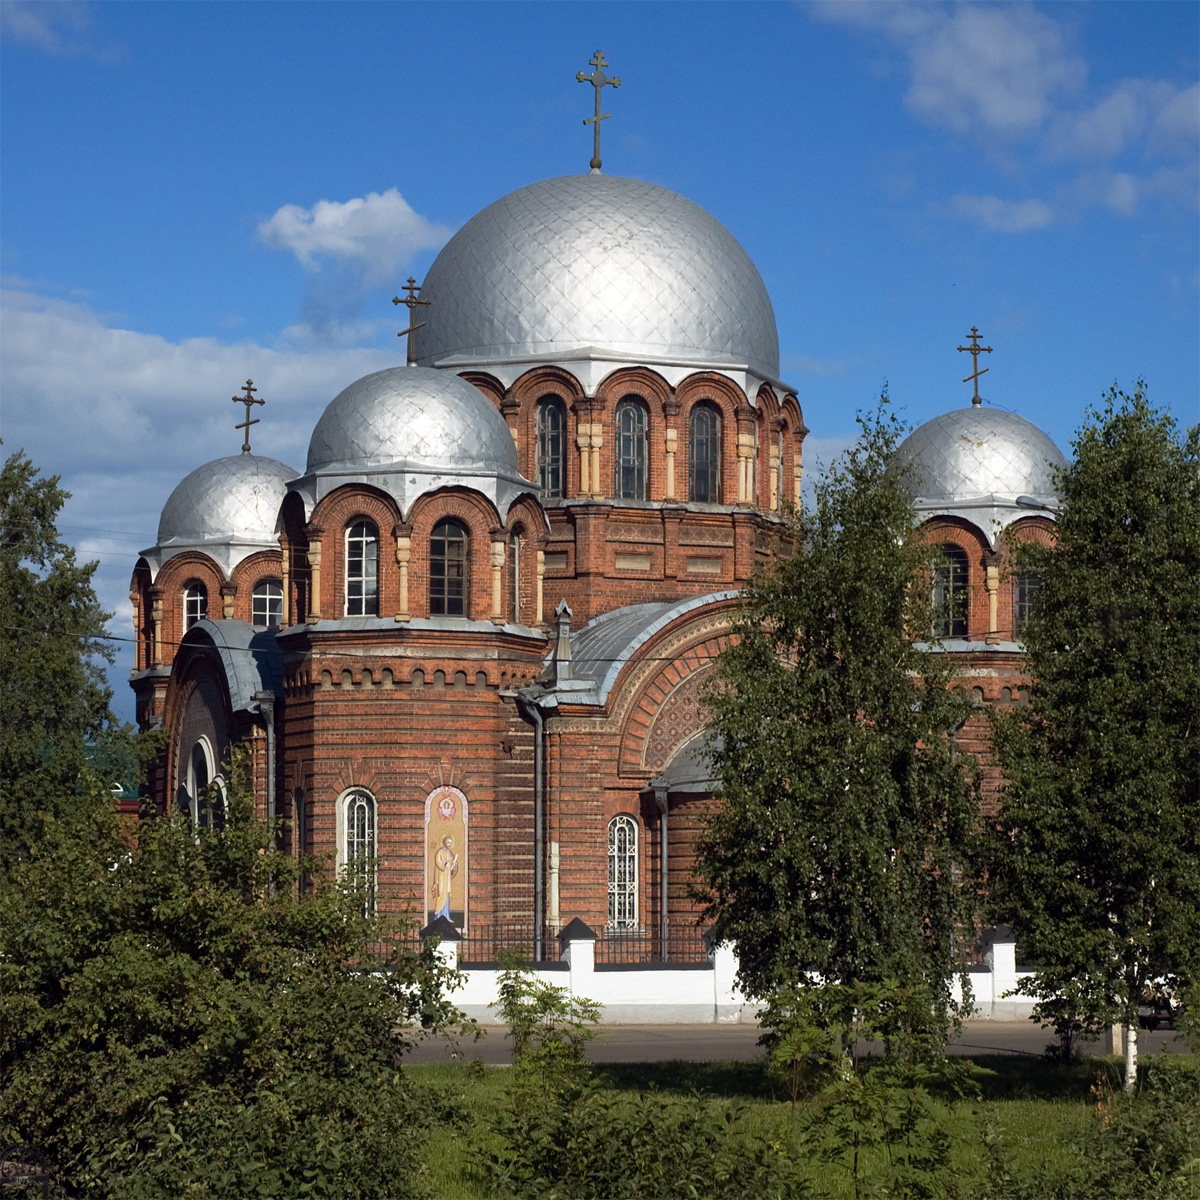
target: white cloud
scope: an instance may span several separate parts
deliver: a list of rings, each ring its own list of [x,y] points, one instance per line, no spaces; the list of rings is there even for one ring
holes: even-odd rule
[[[249,376],[266,404],[252,433],[253,450],[303,469],[311,430],[326,404],[352,380],[402,360],[402,349],[294,349],[198,338],[178,342],[124,328],[83,304],[50,298],[18,285],[0,290],[0,355],[4,384],[4,456],[22,447],[45,474],[60,474],[63,487],[74,494],[65,509],[62,531],[85,559],[98,558],[97,589],[104,606],[118,614],[111,628],[120,637],[130,634],[128,584],[138,551],[154,543],[161,506],[181,478],[206,460],[240,452],[242,434],[233,427],[243,414],[230,400]],[[122,678],[131,666],[127,644],[121,643],[123,656],[110,674],[123,714],[132,715]]]
[[[372,286],[389,280],[419,251],[440,247],[453,231],[416,213],[394,187],[382,193],[371,192],[364,198],[354,198],[344,202],[321,200],[308,209],[294,204],[285,205],[258,226],[259,238],[269,247],[290,251],[307,270],[317,271],[322,260],[332,260],[360,272],[365,283]]]
[[[1,0],[0,5],[0,31],[6,39],[38,49],[55,57],[90,57],[103,62],[111,61],[118,56],[115,48],[98,46],[93,37],[91,8],[78,0]]]
[[[1156,154],[1171,156],[1194,155],[1200,140],[1200,85],[1180,87],[1161,80],[1132,79],[1121,81],[1106,96],[1090,107],[1059,114],[1048,132],[1046,148],[1053,156],[1088,161],[1110,161],[1129,151],[1135,151],[1141,156]]]
[[[993,195],[979,195],[957,194],[951,198],[949,209],[952,214],[992,232],[1013,233],[1029,232],[1047,227],[1054,220],[1054,211],[1049,205],[1037,199],[1029,199],[1021,201],[1006,201]]]
[[[823,19],[877,29],[902,47],[907,57],[911,81],[904,100],[912,112],[925,121],[971,135],[1008,138],[1038,129],[1052,113],[1054,97],[1080,88],[1086,77],[1086,65],[1068,46],[1061,25],[1030,6],[966,4],[949,7],[925,3],[825,3],[813,10]]]

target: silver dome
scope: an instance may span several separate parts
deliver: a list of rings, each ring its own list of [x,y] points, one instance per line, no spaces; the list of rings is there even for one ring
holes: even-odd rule
[[[996,532],[1024,515],[1053,515],[1059,499],[1054,477],[1054,469],[1065,469],[1067,464],[1053,441],[1038,427],[1018,415],[996,409],[974,406],[946,413],[919,426],[898,447],[895,458],[897,468],[908,467],[904,483],[923,519],[936,514],[959,516],[974,523],[993,544]]]
[[[442,487],[461,485],[485,492],[499,508],[504,500],[535,487],[520,475],[512,435],[497,409],[472,385],[451,372],[408,366],[385,369],[360,379],[342,391],[326,408],[313,431],[308,452],[306,474],[290,488],[302,494],[309,507],[338,486],[352,482],[368,482],[390,493],[405,511],[418,496]]]
[[[298,474],[292,467],[264,456],[245,453],[213,460],[195,469],[174,489],[163,508],[160,519],[157,546],[143,553],[155,570],[174,555],[193,548],[210,554],[227,573],[238,561],[261,549],[277,549],[276,524],[287,482]]]
[[[778,337],[773,309],[761,277],[744,249],[719,221],[687,199],[649,183],[595,173],[551,179],[519,189],[481,211],[450,239],[428,271],[420,296],[431,305],[421,313],[426,325],[415,336],[420,363],[456,366],[531,358],[547,362],[593,348],[640,363],[680,360],[717,367],[743,365],[764,379],[779,377]]]

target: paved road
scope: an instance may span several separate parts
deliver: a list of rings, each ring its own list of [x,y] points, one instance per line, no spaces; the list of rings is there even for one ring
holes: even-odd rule
[[[588,1046],[588,1057],[595,1063],[633,1062],[747,1060],[763,1054],[756,1044],[760,1030],[754,1025],[616,1025],[602,1027],[601,1035]],[[952,1045],[950,1052],[965,1055],[1007,1052],[1040,1056],[1052,1033],[1027,1022],[970,1021],[965,1024],[962,1036]],[[510,1063],[511,1055],[504,1028],[492,1026],[479,1043],[461,1042],[457,1050],[467,1062],[476,1058],[489,1065]],[[1141,1031],[1140,1048],[1146,1053],[1182,1052],[1186,1049],[1171,1030]],[[409,1056],[410,1063],[446,1062],[453,1050],[445,1039],[435,1038],[422,1043]],[[1107,1052],[1108,1046],[1096,1046],[1096,1052]]]

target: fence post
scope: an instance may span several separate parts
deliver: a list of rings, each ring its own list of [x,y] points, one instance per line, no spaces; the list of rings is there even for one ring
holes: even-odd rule
[[[717,942],[714,936],[714,930],[710,929],[704,933],[704,940],[709,950],[709,957],[712,964],[714,1019],[717,1023],[738,1023],[741,1017],[742,997],[736,986],[736,975],[739,963],[735,949],[730,942]]]
[[[452,971],[457,969],[459,944],[463,936],[446,916],[440,916],[419,931],[419,937],[423,943],[431,938],[438,939],[438,953],[445,967]]]
[[[595,963],[595,950],[596,934],[580,918],[573,918],[559,934],[560,956],[568,965],[568,989],[573,996],[587,996],[591,994]]]
[[[1015,940],[1006,924],[984,932],[983,936],[985,948],[984,960],[991,973],[991,988],[992,1016],[998,1016],[1002,1005],[1009,1005],[1015,1009],[1015,1004],[1011,997],[1004,999],[1005,993],[1015,990],[1017,985],[1017,976],[1015,958]]]

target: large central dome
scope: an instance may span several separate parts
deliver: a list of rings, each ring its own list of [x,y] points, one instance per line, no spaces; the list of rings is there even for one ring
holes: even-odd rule
[[[774,379],[779,375],[778,339],[773,310],[761,277],[744,249],[721,223],[691,201],[653,184],[595,173],[547,180],[519,189],[484,209],[453,236],[429,269],[420,296],[431,303],[416,341],[420,363],[454,368],[529,359],[552,361],[590,350],[645,363],[681,361],[715,367],[743,365],[760,377]]]

